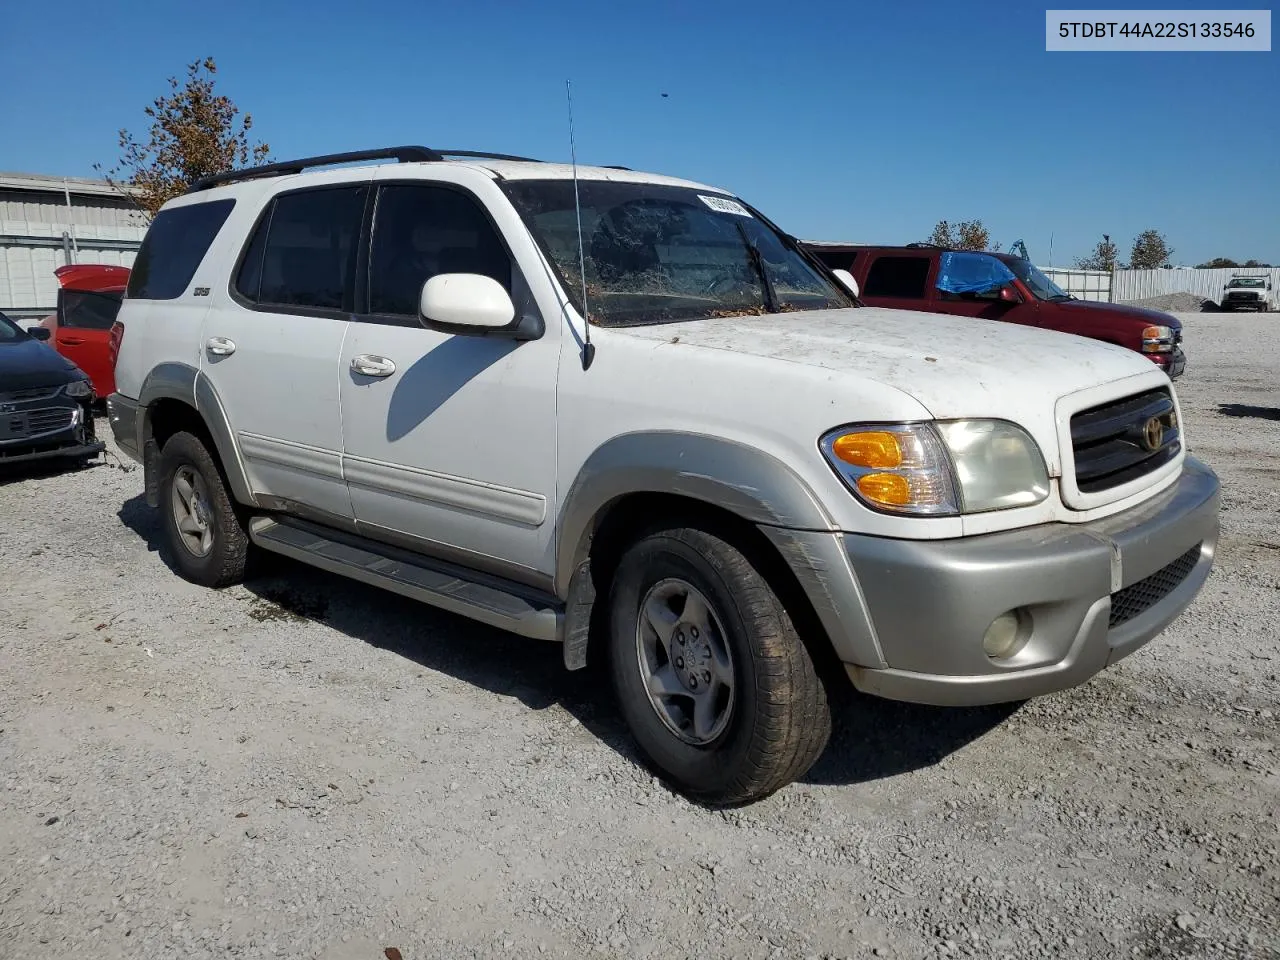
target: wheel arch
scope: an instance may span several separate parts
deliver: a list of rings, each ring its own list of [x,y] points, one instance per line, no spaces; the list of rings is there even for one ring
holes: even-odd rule
[[[191,430],[210,442],[219,465],[236,501],[248,505],[257,505],[226,409],[211,381],[195,367],[185,363],[169,362],[157,366],[148,374],[139,393],[138,402],[143,414],[139,418],[139,448],[143,454],[148,504],[157,505],[156,457],[164,439],[181,429]]]

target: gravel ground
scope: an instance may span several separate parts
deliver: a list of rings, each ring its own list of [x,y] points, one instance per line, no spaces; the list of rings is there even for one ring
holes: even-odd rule
[[[1199,312],[1206,299],[1195,294],[1180,292],[1178,293],[1166,294],[1140,299],[1120,302],[1124,305],[1139,307],[1169,312]]]
[[[0,567],[7,572],[0,613],[0,958],[297,958],[620,957],[1280,957],[1280,757],[1276,756],[1280,686],[1280,349],[1270,316],[1184,315],[1190,369],[1179,386],[1192,445],[1224,478],[1223,534],[1216,571],[1192,609],[1151,645],[1079,689],[1019,705],[963,710],[914,707],[849,695],[830,750],[804,781],[744,810],[709,811],[669,792],[640,767],[598,678],[560,670],[558,648],[519,640],[281,559],[247,586],[211,593],[176,578],[157,551],[158,520],[142,501],[142,473],[109,452],[106,464],[69,475],[24,474],[0,483]]]

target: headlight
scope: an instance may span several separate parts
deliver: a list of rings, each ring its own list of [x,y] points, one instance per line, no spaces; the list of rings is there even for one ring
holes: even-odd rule
[[[71,382],[65,385],[64,391],[67,396],[78,399],[91,398],[94,394],[90,381],[86,379]]]
[[[1033,439],[1022,428],[1003,420],[961,420],[837,429],[824,436],[819,443],[827,459],[847,486],[865,503],[880,511],[926,516],[942,516],[989,511],[1037,504],[1047,497],[1050,485],[1044,460]]]
[[[1143,333],[1142,352],[1147,353],[1158,353],[1171,352],[1173,348],[1173,333],[1170,327],[1162,325],[1152,325],[1144,328]]]

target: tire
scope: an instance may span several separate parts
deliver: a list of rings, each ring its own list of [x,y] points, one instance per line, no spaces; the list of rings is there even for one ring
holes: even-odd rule
[[[171,556],[180,574],[187,580],[211,588],[222,588],[242,581],[245,573],[250,542],[229,495],[218,465],[200,438],[188,432],[178,432],[166,441],[159,455],[158,468],[160,482],[159,495],[162,520]],[[179,516],[185,508],[191,523],[181,530]]]
[[[643,755],[654,768],[690,797],[710,804],[729,805],[761,799],[806,773],[823,752],[831,733],[831,714],[825,689],[786,609],[757,567],[733,543],[698,528],[674,528],[655,531],[636,540],[620,559],[610,593],[609,661],[613,687],[622,713]],[[656,674],[664,694],[650,695],[648,677]],[[670,639],[664,642],[651,624],[660,620]],[[701,617],[696,597],[704,600],[709,612]],[[701,682],[698,701],[689,686]],[[661,612],[659,617],[646,616],[643,607]]]

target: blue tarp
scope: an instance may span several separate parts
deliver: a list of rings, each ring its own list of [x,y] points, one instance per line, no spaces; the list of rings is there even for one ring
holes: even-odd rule
[[[937,286],[939,290],[955,294],[984,292],[999,288],[1015,279],[1013,272],[1000,260],[995,257],[975,252],[948,252],[941,255]]]

